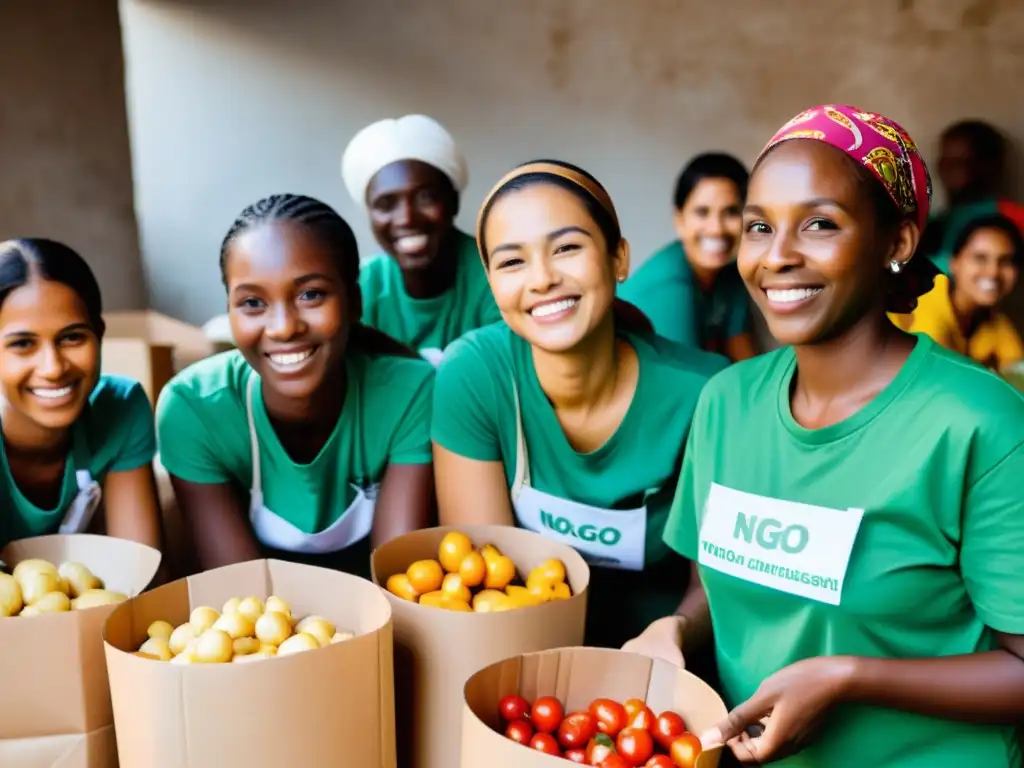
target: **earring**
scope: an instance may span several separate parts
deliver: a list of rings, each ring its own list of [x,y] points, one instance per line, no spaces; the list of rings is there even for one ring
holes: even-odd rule
[[[899,274],[902,270],[904,265],[900,262],[896,260],[891,260],[889,264],[889,269],[891,273],[895,274]]]
[[[620,283],[624,283],[626,279],[626,277],[622,275],[618,275],[620,276],[617,276],[617,281]]]

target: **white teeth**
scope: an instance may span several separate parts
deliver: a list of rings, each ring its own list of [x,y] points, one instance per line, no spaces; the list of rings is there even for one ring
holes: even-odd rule
[[[705,237],[700,240],[701,249],[707,252],[718,253],[727,253],[730,247],[730,242],[728,239],[719,237]]]
[[[793,303],[804,300],[821,292],[822,288],[795,288],[793,289],[767,289],[766,293],[769,300],[775,303]]]
[[[998,282],[993,280],[983,279],[977,281],[977,285],[981,290],[986,291],[994,291],[998,290]]]
[[[415,253],[424,249],[427,245],[429,241],[429,236],[420,234],[422,235],[412,235],[401,237],[395,240],[394,246],[396,250],[402,253]]]
[[[531,315],[537,317],[544,317],[556,314],[574,307],[578,303],[578,299],[574,298],[569,298],[537,306],[530,310]]]
[[[71,392],[72,388],[70,385],[65,387],[55,388],[33,388],[31,391],[38,396],[47,399],[57,399],[65,396]]]
[[[315,350],[311,348],[302,352],[282,354],[271,354],[270,359],[276,365],[282,367],[294,366],[304,361],[310,357]]]

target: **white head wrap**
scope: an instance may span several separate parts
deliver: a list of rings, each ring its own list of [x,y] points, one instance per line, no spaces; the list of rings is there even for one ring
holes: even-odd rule
[[[366,189],[373,178],[384,166],[402,160],[417,160],[437,168],[449,177],[457,192],[463,192],[468,180],[467,164],[449,132],[436,121],[427,116],[415,114],[393,119],[381,120],[362,129],[350,141],[343,154],[341,162],[341,174],[348,191],[357,204],[365,206]]]

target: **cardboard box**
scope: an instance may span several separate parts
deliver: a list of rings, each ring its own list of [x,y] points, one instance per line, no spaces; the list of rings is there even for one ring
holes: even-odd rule
[[[463,526],[423,529],[397,538],[372,552],[373,581],[382,586],[392,574],[404,572],[415,560],[436,558],[440,542],[448,531],[457,530],[466,533],[477,547],[490,543],[514,561],[521,578],[546,559],[555,558],[564,562],[573,598],[503,612],[482,614],[454,612],[410,602],[385,592],[391,605],[395,628],[396,692],[400,761],[403,768],[451,768],[458,764],[464,682],[483,666],[515,654],[583,643],[590,569],[577,551],[530,531],[506,526]]]
[[[105,606],[86,610],[29,618],[0,618],[0,678],[3,694],[0,698],[0,765],[22,768],[117,768],[113,721],[102,640],[102,625],[116,606]],[[111,589],[135,596],[149,585],[161,564],[159,551],[122,539],[86,534],[45,536],[10,542],[0,555],[9,568],[28,558],[43,558],[57,565],[68,560],[85,563]]]
[[[151,310],[111,312],[102,315],[107,326],[102,347],[102,372],[126,376],[140,381],[154,405],[163,386],[181,369],[219,351],[219,347],[205,336],[203,329]]]
[[[275,560],[257,560],[220,568],[167,584],[117,607],[103,629],[121,768],[280,768],[284,766],[358,766],[362,768],[396,768],[395,753],[391,610],[380,590],[368,581],[341,572]],[[296,618],[319,614],[357,637],[317,650],[242,664],[177,665],[131,655],[144,642],[149,624],[161,618],[177,626],[187,621],[193,608],[206,604],[219,610],[229,598],[255,595],[264,600],[274,593],[289,603]]]
[[[461,768],[563,768],[571,763],[563,759],[541,753],[508,740],[500,729],[498,703],[504,695],[518,693],[531,701],[540,696],[553,695],[561,701],[567,712],[583,710],[596,698],[605,697],[622,702],[630,698],[643,698],[657,714],[669,709],[681,715],[689,730],[698,735],[727,717],[726,705],[712,688],[694,675],[666,662],[616,650],[591,648],[565,648],[522,655],[495,663],[475,673],[464,686]],[[717,747],[698,755],[697,768],[716,768],[723,747]]]

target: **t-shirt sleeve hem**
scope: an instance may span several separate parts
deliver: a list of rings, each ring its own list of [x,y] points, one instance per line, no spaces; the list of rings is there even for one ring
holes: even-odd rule
[[[128,458],[123,458],[111,465],[109,472],[125,472],[135,470],[147,465],[151,464],[156,454],[155,450],[144,453],[140,453]]]
[[[426,451],[411,453],[405,453],[400,455],[388,457],[388,463],[398,465],[422,465],[432,463],[432,453],[428,450]]]
[[[214,473],[207,474],[191,472],[187,470],[183,472],[176,468],[173,461],[168,463],[163,455],[161,455],[161,463],[168,474],[186,482],[197,484],[221,484],[230,482],[231,478],[225,475],[221,475]]]
[[[1019,635],[1024,635],[1024,615],[1020,614],[1014,615],[999,614],[988,611],[975,605],[975,610],[979,618],[986,626],[995,631],[1006,634]]]
[[[435,434],[432,436],[433,442],[450,452],[462,457],[478,461],[502,461],[502,456],[499,450],[490,450],[476,446],[468,447],[464,444],[457,444]]]

